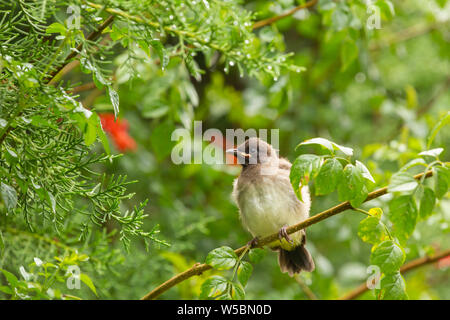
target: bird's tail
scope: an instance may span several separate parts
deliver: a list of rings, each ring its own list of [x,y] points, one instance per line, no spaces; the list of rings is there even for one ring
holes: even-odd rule
[[[295,274],[303,270],[308,272],[312,272],[315,268],[315,265],[310,254],[303,243],[290,251],[278,247],[278,260],[280,268],[283,273],[287,272],[291,277]]]

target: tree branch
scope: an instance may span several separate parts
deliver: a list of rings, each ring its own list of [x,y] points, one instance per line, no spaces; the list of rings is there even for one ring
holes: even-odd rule
[[[430,264],[439,260],[446,257],[450,256],[450,249],[443,251],[438,253],[432,256],[428,256],[416,259],[411,261],[400,268],[400,273],[406,273],[417,268]],[[350,300],[355,299],[361,295],[365,292],[369,290],[365,282],[358,287],[342,297],[338,300]]]
[[[188,279],[193,276],[202,274],[203,272],[212,268],[210,265],[197,263],[189,269],[174,276],[151,291],[141,298],[143,300],[149,300],[154,299],[174,286]],[[352,208],[351,203],[347,201],[315,215],[295,225],[291,226],[286,229],[287,233],[291,234],[323,220]],[[388,193],[388,188],[384,187],[369,193],[364,203]],[[255,247],[261,247],[274,241],[278,240],[278,233],[273,234],[263,238],[258,241],[258,245]],[[427,171],[427,172],[415,175],[414,179],[421,179],[424,175],[426,179],[433,175],[432,171]],[[240,256],[247,247],[247,244],[235,250],[236,255]]]
[[[272,24],[284,18],[292,15],[296,12],[302,9],[304,9],[315,5],[318,1],[319,0],[312,0],[308,2],[307,2],[292,9],[280,15],[269,18],[259,21],[255,22],[253,26],[253,30],[260,28],[264,26]]]

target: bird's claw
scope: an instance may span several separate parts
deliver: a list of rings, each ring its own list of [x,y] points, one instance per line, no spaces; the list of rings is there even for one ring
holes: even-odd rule
[[[288,227],[284,226],[279,230],[278,236],[280,240],[280,241],[284,238],[288,243],[293,244],[293,242],[286,230],[287,228]]]
[[[258,244],[258,239],[259,241],[258,237],[256,237],[254,238],[247,243],[247,247],[248,246],[251,248],[253,248],[257,246]]]

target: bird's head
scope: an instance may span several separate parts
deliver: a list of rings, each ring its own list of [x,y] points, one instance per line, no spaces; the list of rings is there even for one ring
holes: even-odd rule
[[[271,145],[264,141],[255,137],[253,137],[248,139],[243,143],[236,148],[226,150],[226,152],[235,155],[238,159],[238,163],[244,165],[242,166],[252,165],[269,162],[278,158],[277,152]]]

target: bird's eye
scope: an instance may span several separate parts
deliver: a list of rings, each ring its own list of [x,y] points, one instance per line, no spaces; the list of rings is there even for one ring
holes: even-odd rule
[[[256,153],[256,149],[255,148],[251,148],[250,151],[251,154]]]

